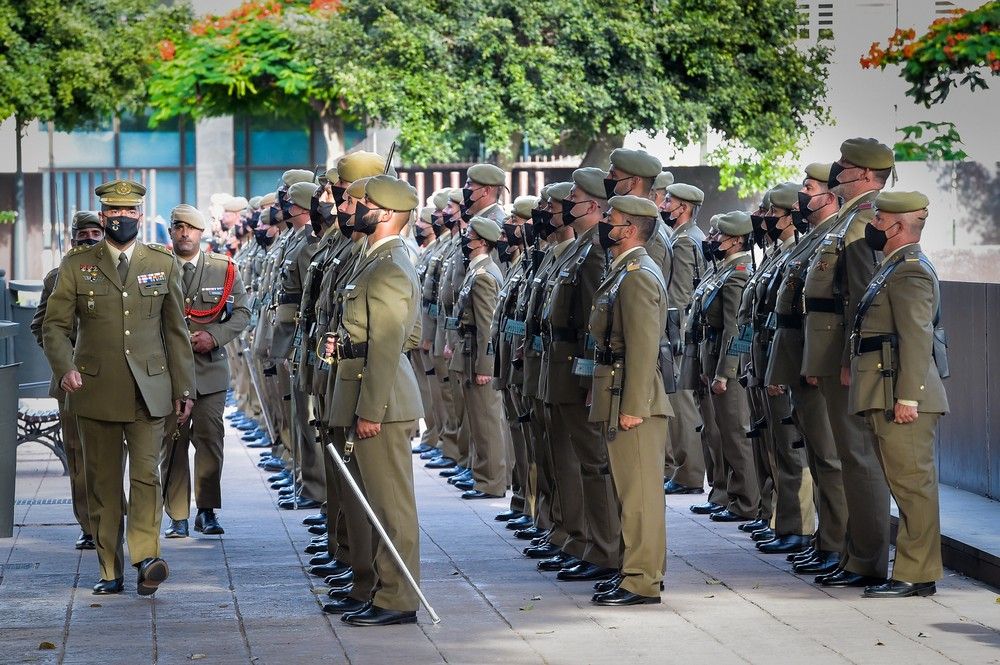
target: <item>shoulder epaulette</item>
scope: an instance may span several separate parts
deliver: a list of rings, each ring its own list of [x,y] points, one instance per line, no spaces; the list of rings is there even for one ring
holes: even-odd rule
[[[638,260],[634,260],[627,263],[626,270],[630,272],[637,270],[641,268],[641,261]]]
[[[175,255],[165,246],[161,244],[157,243],[147,243],[146,247],[160,252],[171,256]]]
[[[68,255],[73,255],[78,254],[91,249],[97,245],[77,245],[69,250]]]

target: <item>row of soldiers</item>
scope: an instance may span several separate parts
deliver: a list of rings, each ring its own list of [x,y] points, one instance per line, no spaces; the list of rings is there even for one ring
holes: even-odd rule
[[[252,445],[267,448],[262,460],[288,508],[325,506],[325,512],[305,519],[315,534],[311,572],[331,584],[326,611],[351,618],[375,610],[375,623],[409,621],[417,601],[393,575],[358,503],[323,452],[328,443],[345,458],[399,547],[412,553],[416,537],[411,470],[388,448],[377,483],[357,457],[373,423],[397,423],[396,442],[416,434],[415,418],[426,421],[417,452],[471,500],[511,496],[510,509],[496,516],[531,543],[524,554],[565,581],[594,580],[594,603],[613,606],[658,602],[665,564],[663,494],[700,493],[708,476],[709,500],[691,508],[717,522],[739,523],[766,553],[787,553],[799,573],[816,574],[820,585],[865,587],[870,596],[928,595],[941,574],[933,447],[935,419],[948,408],[940,378],[947,375],[939,326],[937,278],[918,245],[928,202],[920,193],[880,193],[892,170],[892,150],[872,139],[850,139],[835,163],[809,165],[802,182],[773,187],[753,215],[738,210],[711,218],[708,237],[696,224],[705,193],[689,184],[675,183],[656,158],[640,150],[615,150],[608,169],[576,169],[570,182],[549,184],[538,197],[518,197],[507,210],[501,204],[508,174],[488,163],[472,166],[464,187],[436,192],[419,214],[410,195],[392,211],[413,218],[411,238],[398,238],[419,282],[415,304],[403,283],[374,290],[358,283],[358,270],[378,243],[365,222],[385,161],[370,153],[352,153],[320,178],[308,171],[288,171],[277,193],[252,202],[236,257],[252,292],[252,324],[246,344],[234,347],[239,413],[234,419]],[[420,314],[398,334],[405,360],[392,367],[374,361],[371,341],[415,307]],[[888,581],[888,497],[891,489],[902,514],[896,564]],[[368,393],[367,384],[396,372],[393,392]]]

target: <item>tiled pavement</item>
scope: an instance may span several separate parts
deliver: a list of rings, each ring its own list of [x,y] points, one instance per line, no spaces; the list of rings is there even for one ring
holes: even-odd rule
[[[1000,592],[948,571],[934,598],[893,601],[862,600],[857,590],[823,590],[788,572],[783,557],[760,555],[733,525],[717,525],[686,510],[691,497],[667,497],[669,556],[663,605],[621,609],[591,607],[588,583],[558,583],[520,555],[521,543],[491,517],[503,507],[500,502],[465,502],[435,474],[414,467],[421,524],[423,589],[443,621],[434,626],[422,610],[419,624],[377,629],[350,628],[319,612],[325,589],[303,570],[309,536],[300,522],[305,513],[278,510],[262,473],[252,464],[258,456],[231,436],[227,439],[222,518],[226,536],[162,541],[172,575],[152,600],[135,596],[135,571],[127,571],[125,595],[95,598],[89,591],[97,576],[96,554],[72,549],[77,533],[69,504],[17,505],[15,537],[0,541],[0,663],[372,663],[513,663],[743,663],[766,664],[887,663],[911,665],[1000,663]],[[40,446],[23,446],[18,455],[18,499],[65,499],[70,493],[58,463]]]

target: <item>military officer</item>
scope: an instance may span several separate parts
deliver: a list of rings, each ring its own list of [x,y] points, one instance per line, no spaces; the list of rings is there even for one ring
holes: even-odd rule
[[[848,510],[845,549],[840,569],[815,579],[825,586],[863,587],[882,582],[888,576],[889,521],[889,489],[877,457],[875,439],[862,418],[849,411],[848,394],[849,372],[849,339],[845,330],[853,321],[854,312],[874,273],[874,252],[864,241],[864,229],[873,217],[872,203],[892,172],[895,157],[892,149],[874,139],[854,138],[841,144],[841,155],[831,168],[828,186],[834,194],[844,199],[836,221],[810,262],[803,291],[806,314],[802,373],[809,384],[818,387],[826,402],[830,424],[841,462],[843,482]]]
[[[168,565],[160,558],[159,537],[162,503],[158,462],[165,417],[173,411],[181,424],[190,417],[195,393],[194,362],[184,318],[179,266],[165,247],[137,242],[145,187],[129,180],[115,180],[96,187],[106,239],[97,245],[74,248],[62,261],[58,283],[49,299],[43,327],[44,350],[62,389],[67,393],[67,408],[77,416],[83,449],[91,524],[102,576],[94,588],[94,594],[120,593],[123,589],[123,531],[127,530],[130,558],[138,570],[137,593],[151,596],[168,575]],[[128,519],[124,525],[125,494],[121,483],[127,449],[129,466]]]
[[[660,210],[667,196],[667,188],[674,183],[674,177],[672,173],[668,171],[661,171],[654,179],[651,191],[651,198]],[[663,214],[660,219],[663,219]]]
[[[693,293],[705,277],[705,263],[700,243],[705,239],[704,233],[697,225],[697,214],[704,202],[704,191],[694,186],[682,183],[673,183],[664,188],[665,195],[659,206],[659,214],[664,224],[672,231],[669,241],[672,260],[667,285],[669,302],[678,309],[678,327],[683,330],[686,322],[687,306],[692,300]],[[705,462],[701,439],[702,420],[699,414],[694,390],[680,385],[669,397],[675,417],[668,422],[669,440],[668,458],[672,461],[673,471],[664,484],[665,494],[702,494],[705,475]],[[675,350],[675,363],[679,371],[682,362],[683,344]]]
[[[736,316],[751,270],[749,249],[751,226],[749,215],[739,210],[719,216],[717,234],[710,240],[712,259],[719,264],[711,282],[701,297],[700,311],[705,326],[701,346],[702,383],[709,387],[715,418],[720,433],[722,459],[726,469],[727,508],[710,513],[713,520],[726,522],[751,521],[756,514],[761,499],[755,470],[745,438],[748,416],[746,392],[736,379],[740,352],[732,343],[738,336]]]
[[[413,577],[419,580],[419,537],[414,496],[409,434],[415,421],[422,416],[415,376],[404,354],[420,342],[419,291],[415,270],[399,236],[418,200],[416,191],[406,183],[386,174],[374,177],[366,183],[364,200],[357,205],[354,229],[367,235],[367,246],[344,289],[345,295],[338,314],[336,344],[339,361],[332,401],[331,425],[351,430],[346,439],[357,442],[354,452],[366,496]],[[378,586],[370,602],[357,612],[343,614],[342,621],[351,625],[383,625],[415,622],[418,600],[381,541],[374,552]]]
[[[74,515],[81,528],[81,533],[75,544],[75,549],[95,549],[91,526],[81,442],[75,416],[66,409],[66,395],[59,385],[59,378],[53,374],[48,395],[58,400],[61,432],[69,473]],[[97,214],[91,211],[79,211],[73,214],[71,225],[71,247],[91,246],[100,242],[104,236],[103,227]],[[58,278],[58,266],[45,275],[38,305],[29,327],[39,346],[43,348],[43,325],[48,301]]]
[[[853,322],[850,411],[864,417],[876,440],[879,460],[899,511],[899,526],[891,580],[865,588],[865,598],[891,598],[934,595],[937,581],[943,576],[937,477],[934,445],[936,426],[940,416],[949,410],[942,378],[948,376],[943,331],[940,325],[940,288],[935,270],[918,243],[928,216],[928,198],[919,192],[881,192],[874,200],[874,217],[864,230],[866,246],[884,255],[871,283],[858,304]]]
[[[411,355],[410,360],[418,380],[425,416],[425,427],[420,434],[420,443],[414,448],[414,452],[420,453],[438,449],[443,419],[440,386],[437,380],[430,356],[419,349]],[[419,250],[419,255],[416,262],[416,270],[423,294],[428,268],[435,253],[437,238],[433,230],[433,215],[436,207],[430,205],[422,209],[413,226],[413,238]]]
[[[589,321],[590,334],[595,339],[593,379],[589,420],[601,423],[602,438],[606,446],[615,490],[621,504],[621,530],[624,547],[623,561],[616,587],[593,596],[594,604],[612,606],[660,603],[659,590],[665,565],[666,529],[663,506],[661,463],[664,458],[667,434],[667,416],[672,415],[660,368],[660,347],[667,320],[667,295],[659,264],[652,261],[643,246],[655,232],[658,210],[650,199],[628,195],[610,197],[610,215],[599,222],[599,243],[613,258],[607,275],[598,288]]]
[[[610,155],[610,168],[604,181],[605,193],[608,198],[617,195],[631,195],[654,199],[654,187],[657,179],[663,171],[661,161],[643,150],[635,150],[617,147]],[[671,273],[671,261],[670,244],[666,227],[657,220],[654,233],[645,246],[647,253],[660,267],[666,285]]]
[[[464,280],[456,300],[455,311],[460,342],[454,353],[463,360],[462,385],[471,435],[470,466],[476,486],[462,494],[462,499],[496,499],[505,495],[508,482],[508,441],[510,433],[504,422],[503,402],[492,384],[496,351],[491,339],[491,323],[503,277],[490,255],[500,238],[503,229],[494,220],[476,215],[472,218],[462,244],[463,257],[468,263]]]
[[[224,438],[223,410],[230,376],[225,346],[243,332],[249,320],[245,289],[234,262],[225,255],[201,252],[200,245],[206,223],[201,213],[191,205],[182,204],[172,209],[170,234],[174,252],[181,267],[185,312],[195,364],[196,401],[189,420],[179,426],[176,416],[168,415],[165,424],[160,465],[164,492],[164,509],[172,522],[164,534],[169,538],[187,538],[192,485],[188,455],[188,445],[194,445],[194,490],[197,512],[194,529],[207,535],[217,535],[225,533],[214,512],[222,506],[221,490]]]

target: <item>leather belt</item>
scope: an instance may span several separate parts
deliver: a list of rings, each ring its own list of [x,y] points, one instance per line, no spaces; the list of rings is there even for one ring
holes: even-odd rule
[[[293,293],[282,293],[279,295],[278,304],[300,304],[302,299],[302,294],[300,293],[297,294]]]
[[[884,342],[887,340],[894,349],[898,344],[898,340],[897,336],[893,334],[887,335],[878,335],[855,340],[855,354],[857,355],[870,352],[881,351]]]
[[[338,345],[338,354],[340,358],[349,359],[366,358],[367,354],[368,346],[367,342],[363,343],[358,343],[340,342]]]
[[[578,341],[580,334],[576,329],[565,327],[556,327],[551,329],[550,333],[548,336],[552,341],[561,342],[574,342]]]
[[[778,328],[795,329],[802,329],[802,318],[797,315],[776,314],[776,324]]]
[[[806,312],[816,312],[842,314],[844,313],[843,302],[839,300],[831,298],[810,298],[806,297],[805,302]]]

